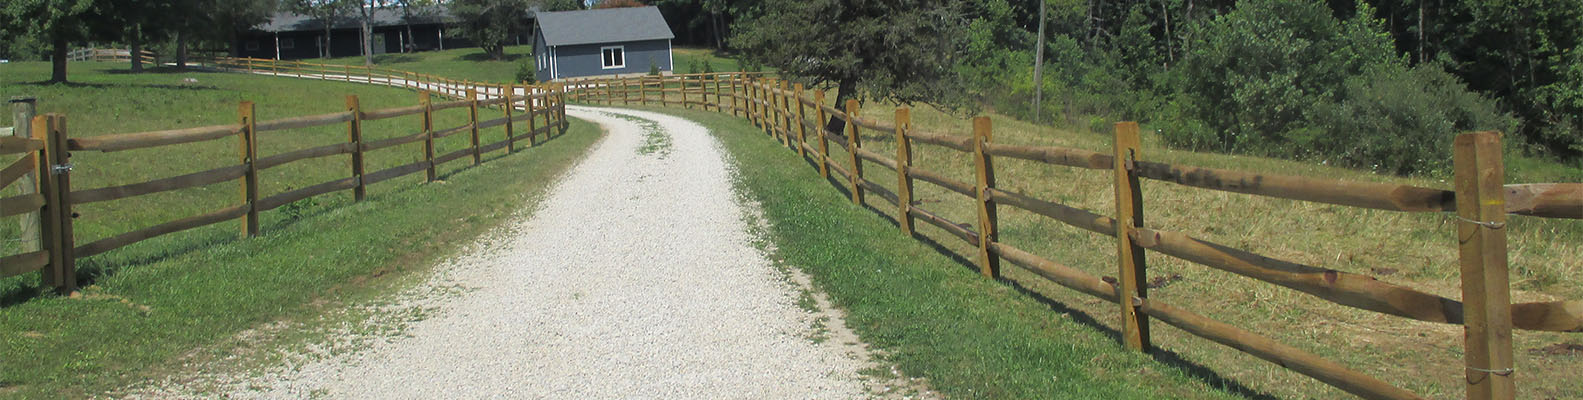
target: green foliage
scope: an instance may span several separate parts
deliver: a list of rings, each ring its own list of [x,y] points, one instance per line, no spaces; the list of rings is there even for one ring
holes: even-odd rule
[[[871,99],[903,103],[924,102],[946,107],[965,105],[964,89],[955,76],[955,66],[962,47],[962,33],[968,24],[959,0],[908,0],[884,2],[854,2],[835,0],[809,0],[805,1],[769,1],[762,4],[761,14],[739,24],[730,43],[742,49],[747,58],[778,68],[783,76],[817,86],[832,83],[838,85],[838,104],[860,93]]]
[[[662,74],[656,62],[651,59],[650,64],[648,75],[653,76],[658,76]]]
[[[1362,167],[1378,172],[1399,174],[1450,171],[1452,139],[1458,133],[1479,130],[1498,130],[1510,132],[1517,126],[1514,119],[1497,111],[1492,101],[1470,91],[1455,77],[1432,65],[1422,65],[1408,70],[1392,68],[1376,70],[1347,79],[1341,90],[1344,101],[1316,103],[1307,113],[1308,127],[1290,132],[1295,156],[1318,159],[1347,166]]]
[[[712,63],[708,60],[702,60],[702,72],[706,74],[711,74],[715,72]]]
[[[526,29],[525,22],[531,18],[527,11],[535,4],[530,0],[453,0],[447,3],[450,12],[460,20],[457,26],[460,30],[462,36],[476,42],[492,59],[499,60],[505,58],[504,49],[514,33]]]
[[[1198,27],[1197,38],[1189,43],[1191,50],[1173,75],[1176,94],[1169,108],[1163,137],[1172,143],[1193,148],[1314,159],[1399,174],[1442,170],[1448,163],[1449,138],[1459,132],[1478,129],[1510,129],[1514,126],[1487,100],[1468,92],[1454,77],[1425,66],[1411,70],[1395,55],[1390,38],[1364,5],[1355,17],[1337,21],[1325,4],[1309,0],[1262,0],[1241,2],[1236,9]]]
[[[534,84],[537,83],[536,78],[536,71],[535,71],[533,58],[529,57],[519,62],[519,66],[515,74],[515,82],[530,84]]]

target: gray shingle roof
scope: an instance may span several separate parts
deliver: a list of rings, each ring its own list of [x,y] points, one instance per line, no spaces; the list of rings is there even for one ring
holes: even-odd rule
[[[627,42],[644,40],[671,39],[675,37],[661,14],[656,7],[637,7],[633,8],[622,8],[538,13],[536,17],[545,42],[549,46],[576,45],[581,44]]]

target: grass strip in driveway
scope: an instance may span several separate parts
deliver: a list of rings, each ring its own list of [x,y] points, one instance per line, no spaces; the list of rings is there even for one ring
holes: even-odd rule
[[[854,206],[834,182],[823,181],[814,168],[743,120],[712,112],[651,109],[695,120],[710,128],[736,161],[739,189],[760,203],[779,259],[810,274],[816,286],[847,312],[847,323],[870,345],[907,375],[926,378],[931,386],[949,397],[986,398],[1152,399],[1157,398],[1236,398],[1248,393],[1190,365],[1159,363],[1147,356],[1124,351],[1113,336],[1084,314],[1024,293],[1012,284],[982,279],[964,259],[943,252],[936,246],[901,235],[894,222],[870,209]]]
[[[47,296],[0,309],[0,398],[84,398],[178,368],[183,354],[218,344],[242,331],[277,320],[309,317],[322,311],[311,304],[320,299],[338,300],[359,292],[380,290],[380,284],[398,277],[428,270],[434,259],[466,243],[534,202],[562,172],[574,164],[600,135],[598,127],[575,119],[569,132],[546,143],[445,176],[444,182],[413,186],[408,177],[395,184],[407,187],[341,207],[315,208],[298,219],[265,228],[260,237],[237,241],[233,223],[202,228],[186,236],[204,244],[181,243],[169,256],[122,268],[83,290],[81,298]]]

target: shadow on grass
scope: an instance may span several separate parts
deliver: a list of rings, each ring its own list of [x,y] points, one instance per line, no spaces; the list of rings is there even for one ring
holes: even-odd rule
[[[1147,353],[1154,361],[1182,372],[1188,376],[1216,388],[1244,398],[1260,400],[1276,400],[1275,396],[1255,390],[1221,375],[1205,366],[1183,358],[1179,353],[1156,347]],[[1086,312],[1071,307],[1013,279],[1003,277],[996,280],[1010,287],[1019,293],[1035,300],[1047,307],[1052,312],[1069,316],[1072,321],[1102,334],[1115,343],[1121,343],[1121,333],[1104,324]],[[976,275],[981,272],[976,262],[967,256],[957,253],[934,239],[921,234],[914,234],[913,238],[929,247],[938,254],[949,258],[960,267]],[[849,200],[851,196],[850,182],[843,180],[839,174],[832,172],[826,182]],[[899,230],[899,222],[893,214],[894,210],[881,210],[865,201],[863,207],[874,213]],[[804,163],[817,170],[819,160],[803,157]],[[1016,266],[1006,261],[1006,265]]]
[[[528,56],[524,54],[505,54],[501,59],[495,59],[486,53],[478,52],[459,55],[453,59],[459,61],[514,61]]]
[[[187,68],[180,68],[172,66],[162,66],[155,67],[147,67],[141,72],[134,73],[129,68],[125,69],[115,68],[102,68],[97,71],[107,74],[116,75],[158,74],[175,74],[192,73],[211,74],[220,72],[191,67]]]
[[[411,54],[387,54],[383,55],[374,56],[374,62],[377,64],[392,63],[408,63],[422,61],[422,58]]]
[[[98,89],[153,89],[176,90],[201,91],[217,91],[222,89],[216,86],[193,84],[172,85],[170,84],[138,84],[104,83],[54,82],[43,81],[35,82],[22,83],[21,86],[43,87],[52,86],[60,86],[75,89],[83,89],[87,88]]]

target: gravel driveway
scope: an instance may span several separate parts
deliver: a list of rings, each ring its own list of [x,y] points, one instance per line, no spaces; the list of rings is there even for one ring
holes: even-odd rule
[[[660,114],[626,110],[568,107],[568,114],[603,125],[610,134],[541,201],[541,208],[443,266],[440,274],[415,292],[452,294],[418,296],[402,301],[424,305],[426,317],[405,327],[402,335],[380,340],[360,351],[312,359],[230,389],[232,397],[301,398],[744,398],[847,399],[875,395],[857,371],[873,364],[853,339],[813,340],[818,326],[839,325],[798,306],[799,285],[770,262],[752,232],[755,209],[743,205],[732,188],[730,162],[706,129],[690,121]]]

